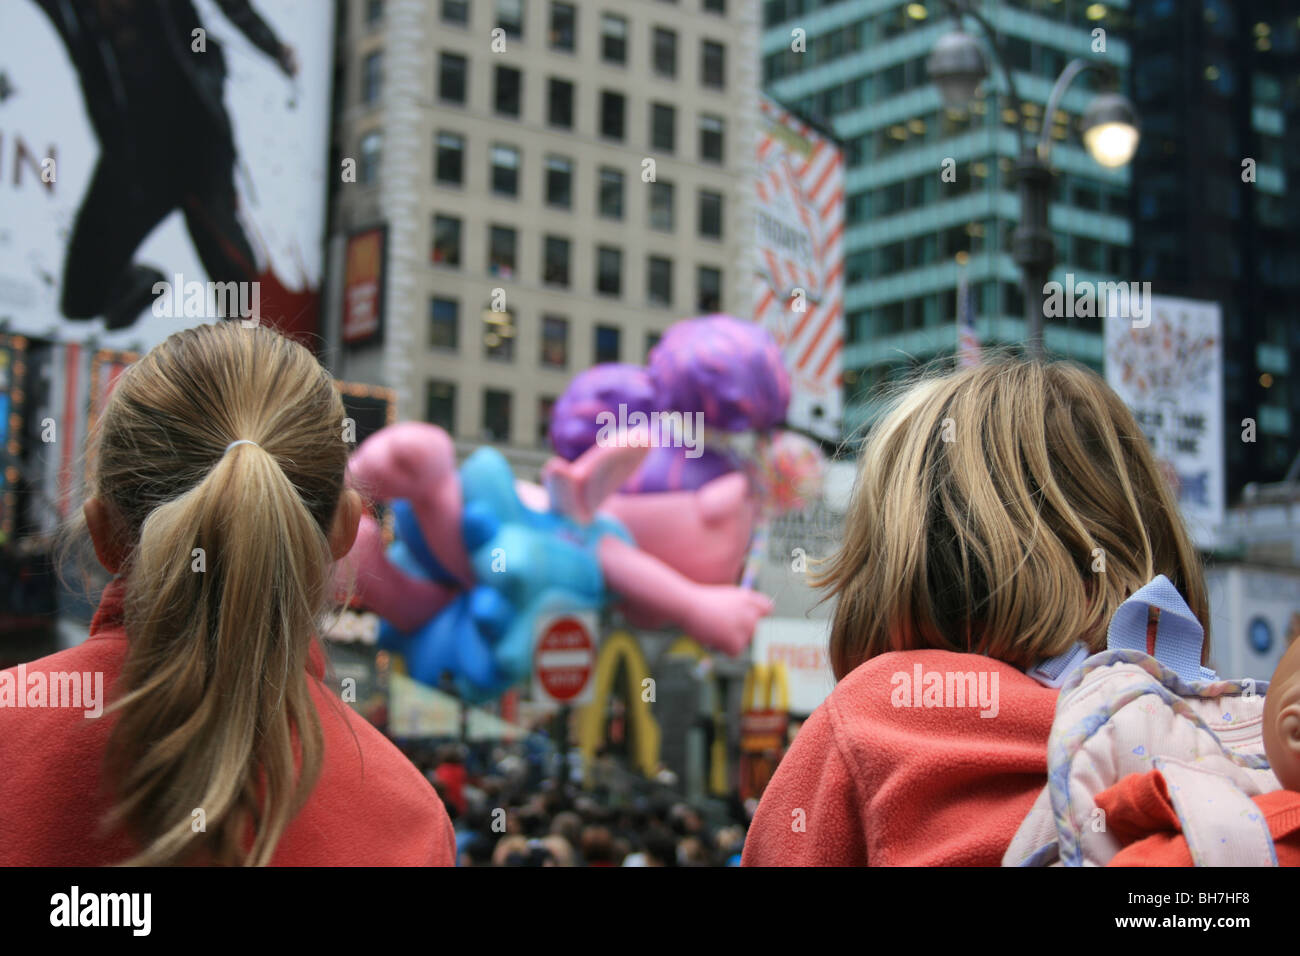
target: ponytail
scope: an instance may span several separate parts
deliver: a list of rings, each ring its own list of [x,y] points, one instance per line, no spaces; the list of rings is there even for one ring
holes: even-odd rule
[[[309,689],[307,666],[320,610],[327,596],[331,558],[327,532],[341,489],[346,450],[334,429],[343,411],[329,379],[305,350],[264,329],[248,331],[227,325],[206,327],[194,350],[177,348],[147,364],[181,332],[128,371],[109,405],[99,449],[99,492],[139,525],[126,564],[125,626],[128,642],[106,766],[119,798],[106,823],[125,827],[142,846],[130,864],[208,863],[265,865],[319,777],[323,756],[322,728]],[[202,402],[168,412],[178,417],[160,430],[153,415],[168,396],[150,389],[176,382],[172,358],[203,398],[203,367],[250,376],[242,415],[237,392],[222,404],[232,421],[209,420]],[[172,499],[149,502],[165,463],[152,475],[146,439],[151,424],[197,480]],[[304,396],[286,370],[314,385]],[[139,455],[130,468],[111,448]],[[116,466],[124,468],[115,486],[109,480]],[[313,479],[312,456],[325,469]]]

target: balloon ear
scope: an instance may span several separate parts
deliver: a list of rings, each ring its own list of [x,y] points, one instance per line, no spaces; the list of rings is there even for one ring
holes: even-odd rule
[[[640,466],[649,451],[648,435],[646,440],[606,446],[594,445],[572,462],[557,457],[549,459],[542,471],[542,478],[549,494],[553,509],[583,524],[591,523],[599,505],[625,483]]]

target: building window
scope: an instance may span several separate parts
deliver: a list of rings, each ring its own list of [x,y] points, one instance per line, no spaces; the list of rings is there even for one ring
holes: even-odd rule
[[[549,84],[548,109],[548,122],[553,126],[569,129],[573,127],[574,121],[574,84],[566,80],[550,77]]]
[[[430,301],[430,339],[429,344],[431,348],[455,351],[459,348],[459,301],[454,299],[438,297],[433,297]]]
[[[625,134],[625,98],[622,94],[607,90],[601,92],[600,123],[600,132],[603,137],[622,141]]]
[[[508,443],[510,439],[511,417],[511,396],[509,392],[493,389],[485,389],[484,394],[483,419],[483,434],[484,440],[500,443]]]
[[[540,363],[544,366],[559,368],[567,368],[568,356],[569,322],[564,317],[543,316],[540,355]]]
[[[651,122],[650,139],[652,148],[670,153],[675,149],[675,109],[669,104],[653,103],[651,107]]]
[[[546,236],[544,240],[542,281],[546,284],[567,287],[570,283],[571,242],[563,237]]]
[[[365,57],[363,63],[361,100],[364,105],[374,105],[378,103],[382,91],[383,73],[383,61],[381,52],[374,52]]]
[[[711,238],[721,238],[723,234],[723,197],[720,193],[700,189],[699,194],[698,219],[698,232],[700,236]]]
[[[556,398],[552,396],[539,396],[538,400],[537,423],[537,442],[539,448],[550,448],[550,421],[556,402]]]
[[[649,184],[649,224],[650,228],[662,231],[671,232],[674,228],[674,188],[672,183],[667,181],[657,181]]]
[[[705,86],[721,89],[725,87],[725,48],[723,44],[717,42],[704,40],[701,47],[701,83]]]
[[[490,226],[489,233],[488,263],[490,275],[498,278],[513,279],[516,269],[517,247],[517,230],[508,227]]]
[[[517,327],[515,321],[514,313],[507,310],[498,311],[489,308],[482,311],[484,354],[486,358],[502,361],[513,361]]]
[[[617,296],[621,294],[621,280],[622,252],[617,248],[601,246],[597,251],[597,272],[596,291],[601,294],[612,296]]]
[[[458,268],[461,264],[461,242],[462,224],[460,219],[437,214],[434,218],[431,260],[434,264]]]
[[[726,11],[726,0],[702,0],[702,9],[707,12],[715,13],[721,15],[725,15]]]
[[[725,122],[723,118],[712,115],[704,114],[699,117],[699,152],[701,160],[720,163],[724,162],[724,146]]]
[[[447,132],[438,132],[436,139],[435,181],[442,184],[462,185],[465,149],[465,142],[462,136]]]
[[[442,0],[441,7],[441,17],[444,22],[467,26],[469,13],[469,0]]]
[[[547,156],[545,168],[545,198],[547,205],[558,208],[570,209],[572,204],[573,162],[567,158],[556,156]]]
[[[672,261],[666,257],[649,256],[647,266],[647,298],[651,305],[666,307],[672,307]]]
[[[496,66],[495,107],[496,112],[502,115],[518,117],[521,111],[521,71],[512,67]]]
[[[456,385],[450,382],[431,380],[427,382],[425,420],[441,428],[450,435],[455,435]]]
[[[668,77],[676,76],[677,60],[677,35],[675,31],[658,27],[653,30],[652,51],[652,62],[655,73]]]
[[[623,216],[624,175],[620,170],[605,167],[600,169],[599,178],[599,193],[598,197],[599,215],[604,218],[621,220]]]
[[[524,29],[524,0],[496,0],[496,26],[504,30],[508,37],[522,38]]]
[[[444,101],[463,105],[467,99],[468,61],[464,56],[452,53],[442,52],[440,56],[439,77],[439,98]]]
[[[645,362],[648,363],[650,358],[650,354],[662,339],[662,332],[654,331],[650,331],[646,333],[645,342]]]
[[[595,364],[620,361],[621,351],[621,332],[617,327],[598,325],[594,327],[593,346]]]
[[[573,52],[576,48],[577,21],[577,12],[574,4],[565,2],[552,2],[551,7],[550,30],[550,44],[553,49],[569,52]]]
[[[696,307],[698,311],[711,313],[721,311],[722,307],[721,293],[722,287],[722,273],[720,269],[706,266],[698,266],[697,271]]]
[[[518,149],[503,145],[494,145],[491,150],[491,177],[492,191],[497,194],[514,197],[518,195],[519,181],[520,155]]]
[[[384,8],[383,0],[367,0],[365,7],[364,21],[367,29],[372,30],[376,29],[381,23],[383,18]]]
[[[608,62],[622,64],[626,64],[628,23],[626,19],[616,15],[604,13],[601,20],[602,59]]]
[[[357,179],[360,184],[374,184],[378,178],[382,152],[382,133],[378,131],[371,131],[362,136],[359,146],[360,158],[359,167],[357,171]]]

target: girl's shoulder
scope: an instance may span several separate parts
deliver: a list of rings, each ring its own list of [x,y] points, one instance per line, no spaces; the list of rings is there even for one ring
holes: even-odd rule
[[[1039,683],[1014,666],[986,656],[929,649],[885,653],[862,663],[836,685],[824,706],[838,737],[858,738],[860,732],[872,732],[888,726],[907,736],[949,735],[974,736],[986,739],[1031,739],[1044,745],[1054,716],[1058,692]]]

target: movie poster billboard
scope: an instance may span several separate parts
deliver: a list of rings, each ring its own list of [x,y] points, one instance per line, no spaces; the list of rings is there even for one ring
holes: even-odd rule
[[[0,34],[5,38],[0,78],[0,319],[27,336],[120,349],[147,349],[177,329],[224,317],[266,321],[311,342],[317,334],[332,72],[334,5],[313,0],[122,0],[113,3],[32,0],[0,4]]]
[[[792,394],[787,423],[834,442],[840,439],[842,411],[842,353],[844,342],[843,286],[844,160],[839,145],[766,97],[760,97],[756,192],[757,287],[755,318],[764,324],[780,344],[792,382]]]
[[[384,271],[386,244],[386,227],[380,226],[356,232],[348,237],[346,249],[343,288],[342,338],[345,345],[360,345],[374,342],[382,335]]]
[[[1134,320],[1125,309],[1110,309],[1104,323],[1106,380],[1133,411],[1177,497],[1182,514],[1197,547],[1212,548],[1224,519],[1225,491],[1223,392],[1222,319],[1219,303],[1157,296],[1150,296],[1146,312]]]

